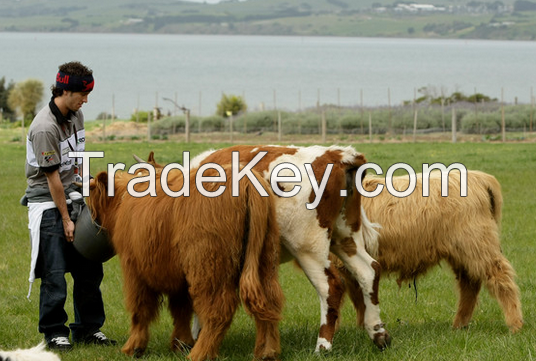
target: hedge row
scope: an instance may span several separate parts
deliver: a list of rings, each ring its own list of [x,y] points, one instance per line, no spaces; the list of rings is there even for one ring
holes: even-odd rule
[[[412,132],[414,127],[415,111],[412,106],[388,107],[369,109],[347,108],[339,108],[326,106],[299,112],[278,111],[274,110],[255,112],[238,115],[233,118],[233,131],[253,133],[278,130],[279,117],[281,117],[281,126],[283,134],[320,134],[322,129],[322,117],[326,119],[326,131],[331,134],[338,133],[369,134],[369,115],[373,134],[386,134],[391,123],[392,132],[396,134]],[[501,132],[502,114],[503,110],[499,104],[493,104],[479,105],[475,108],[474,104],[456,105],[455,112],[458,131],[468,134],[492,134]],[[450,131],[452,122],[452,108],[436,106],[416,106],[418,132]],[[505,128],[510,131],[530,129],[531,119],[534,127],[536,109],[528,105],[509,105],[504,107]],[[190,132],[198,132],[229,131],[231,119],[214,115],[206,117],[190,116]],[[184,131],[185,125],[185,116],[180,116],[162,118],[154,123],[151,131],[155,134],[170,134]]]

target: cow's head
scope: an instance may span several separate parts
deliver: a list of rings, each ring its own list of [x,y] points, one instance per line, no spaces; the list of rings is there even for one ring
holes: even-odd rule
[[[103,171],[103,172],[98,173],[96,177],[90,183],[90,196],[85,200],[90,209],[92,218],[98,221],[97,222],[104,226],[107,220],[109,212],[110,207],[114,197],[108,197],[108,176],[107,172]]]

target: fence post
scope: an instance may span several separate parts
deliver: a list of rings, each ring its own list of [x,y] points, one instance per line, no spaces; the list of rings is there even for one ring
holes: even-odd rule
[[[102,137],[104,142],[106,143],[106,122],[107,116],[106,114],[103,118],[103,135]]]
[[[202,93],[200,90],[199,95],[199,107],[198,114],[199,118],[198,125],[198,133],[200,134],[202,129],[201,124],[201,119],[202,113],[201,109],[202,105]]]
[[[369,142],[372,143],[372,116],[369,111]]]
[[[457,141],[457,131],[456,126],[457,128],[456,113],[454,106],[452,109],[452,143],[456,143]]]
[[[502,138],[502,142],[506,142],[505,123],[504,104],[504,88],[501,88],[501,122]]]
[[[337,109],[338,115],[337,125],[338,129],[337,130],[338,134],[341,134],[342,132],[341,116],[342,114],[340,96],[340,88],[337,88],[337,101],[338,105]]]
[[[417,124],[418,112],[417,108],[415,108],[414,115],[414,119],[413,136],[413,141],[415,144],[416,140],[416,136]]]
[[[364,116],[363,99],[363,91],[364,90],[360,89],[360,109],[361,119],[360,117],[361,122],[360,127],[361,125],[361,134],[365,133],[364,132],[363,127]]]
[[[230,136],[230,142],[233,143],[233,116],[232,112],[228,111],[227,112],[228,116],[229,114],[229,118]]]
[[[115,118],[115,96],[116,95],[112,94],[112,111],[111,120],[112,124]]]
[[[150,112],[148,112],[147,127],[147,132],[148,142],[152,141],[151,140],[151,117],[152,113]]]
[[[477,104],[478,106],[477,97],[477,91],[475,86],[474,91],[474,101],[475,119],[478,132],[478,134],[482,134],[482,126],[479,121],[478,115],[478,111]]]
[[[140,97],[138,93],[137,99],[136,116],[136,123],[139,123],[140,104]]]
[[[278,141],[281,142],[282,136],[282,128],[281,113],[282,112],[278,111]]]
[[[187,109],[184,111],[185,115],[185,137],[186,143],[190,143],[190,109]]]
[[[533,117],[534,111],[533,113],[534,104],[533,87],[531,87],[530,97],[531,101],[530,121],[530,128],[529,130],[532,134],[533,128]]]
[[[445,124],[445,117],[444,110],[445,100],[443,92],[443,88],[441,91],[441,115],[443,131],[444,132],[446,131]]]
[[[322,110],[321,117],[322,135],[322,143],[326,143],[326,121],[325,112],[323,108]]]
[[[391,101],[390,88],[388,88],[388,131],[387,129],[388,135],[391,135],[392,133],[392,126],[391,107]]]
[[[316,103],[318,111],[324,112],[323,111],[323,109],[320,109],[320,90],[318,87],[317,92],[317,103]],[[321,118],[318,125],[319,127],[319,133],[322,133],[322,122]]]

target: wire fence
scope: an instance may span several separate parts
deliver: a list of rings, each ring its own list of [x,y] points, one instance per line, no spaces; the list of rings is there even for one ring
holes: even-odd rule
[[[535,132],[535,101],[531,88],[531,100],[529,104],[506,103],[502,100],[491,99],[476,93],[470,97],[465,97],[459,93],[454,93],[448,97],[435,98],[428,96],[405,102],[401,105],[368,107],[360,105],[346,106],[330,104],[312,106],[303,110],[293,111],[277,109],[275,101],[272,109],[233,114],[228,112],[226,116],[212,115],[208,116],[190,115],[190,109],[177,106],[176,101],[165,98],[176,105],[175,112],[163,115],[160,108],[156,107],[151,111],[134,113],[131,119],[134,124],[129,127],[132,131],[128,135],[123,126],[105,128],[106,121],[103,122],[101,140],[131,138],[166,139],[184,136],[185,141],[205,139],[208,134],[221,138],[226,138],[231,142],[250,137],[270,133],[274,140],[298,141],[305,136],[315,136],[324,143],[330,137],[360,136],[369,140],[378,139],[399,138],[417,140],[425,135],[438,134],[456,141],[459,137],[470,136],[474,140],[479,137],[485,140],[504,140],[508,137],[522,140]],[[462,98],[456,98],[456,94]]]
[[[355,135],[389,137],[404,136],[413,136],[436,133],[451,133],[456,134],[485,136],[489,138],[506,133],[532,133],[534,129],[534,105],[503,105],[496,103],[477,104],[458,103],[446,106],[417,104],[393,107],[378,107],[374,108],[325,106],[308,109],[300,112],[293,112],[274,110],[244,113],[228,117],[215,116],[203,117],[190,116],[187,122],[187,116],[176,116],[166,117],[150,123],[149,135],[155,138],[185,133],[187,123],[189,123],[189,132],[194,134],[205,133],[228,133],[231,140],[233,135],[258,135],[269,132],[277,134],[280,139],[285,136],[318,135],[324,139],[330,135]]]

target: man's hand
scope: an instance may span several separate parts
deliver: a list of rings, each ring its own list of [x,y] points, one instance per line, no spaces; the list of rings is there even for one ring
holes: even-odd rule
[[[63,186],[60,177],[58,169],[53,171],[45,173],[46,175],[48,184],[53,200],[61,215],[63,223],[65,237],[68,242],[73,242],[74,238],[74,232],[75,226],[70,218],[67,205]]]
[[[69,242],[73,242],[74,240],[74,235],[75,225],[73,221],[69,218],[64,218],[63,221],[64,233],[67,241]]]

